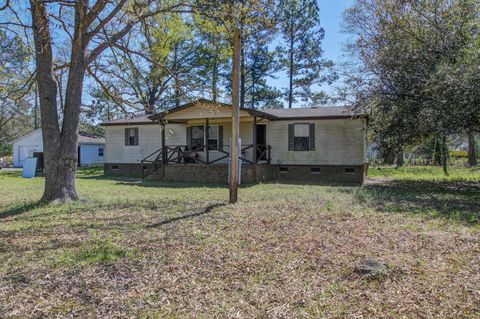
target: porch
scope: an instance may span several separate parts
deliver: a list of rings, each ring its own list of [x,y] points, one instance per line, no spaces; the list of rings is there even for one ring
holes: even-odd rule
[[[140,161],[142,180],[154,173],[158,177],[165,176],[165,166],[194,166],[203,165],[210,166],[214,165],[217,168],[211,171],[219,171],[218,167],[222,166],[226,168],[228,174],[228,166],[230,155],[230,145],[205,146],[201,147],[197,144],[192,144],[188,145],[166,145]],[[271,146],[260,144],[248,144],[246,145],[240,145],[240,156],[239,158],[241,166],[249,166],[252,170],[252,179],[256,181],[257,165],[271,165]]]

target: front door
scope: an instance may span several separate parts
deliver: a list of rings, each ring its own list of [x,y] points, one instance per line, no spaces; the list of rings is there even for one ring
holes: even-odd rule
[[[256,149],[257,155],[256,154],[258,162],[259,161],[268,159],[266,157],[265,151],[267,146],[267,131],[266,127],[268,127],[264,124],[257,124],[256,127],[256,137],[257,151]]]

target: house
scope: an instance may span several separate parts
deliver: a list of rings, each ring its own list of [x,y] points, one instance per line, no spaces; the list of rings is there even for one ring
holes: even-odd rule
[[[43,168],[43,142],[41,129],[37,129],[13,141],[13,159],[14,167],[23,167],[24,162],[27,157],[37,157],[38,161],[37,165],[39,168]],[[104,157],[105,139],[95,136],[83,134],[80,134],[78,140],[78,152],[79,166],[93,166],[102,165],[104,162]]]
[[[366,140],[367,121],[365,117],[356,117],[343,107],[312,107],[310,108],[240,110],[241,168],[241,183],[249,183],[274,180],[284,182],[323,182],[362,183],[367,160],[367,144]],[[211,182],[228,182],[231,129],[231,106],[201,99],[157,114],[132,117],[101,123],[105,127],[106,139],[106,160],[104,165],[106,174],[133,175],[162,180]]]

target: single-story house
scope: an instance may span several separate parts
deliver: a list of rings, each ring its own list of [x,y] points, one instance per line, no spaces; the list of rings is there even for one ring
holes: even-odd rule
[[[344,107],[312,107],[308,108],[276,109],[240,109],[241,169],[241,183],[250,183],[262,181],[359,183],[363,182],[364,174],[367,163],[367,118],[353,115]],[[212,182],[228,182],[231,129],[231,106],[202,99],[157,114],[137,116],[110,121],[102,124],[105,128],[106,148],[106,160],[104,165],[106,174],[135,175],[161,180]]]
[[[43,148],[42,129],[37,129],[13,141],[13,159],[14,167],[23,167],[24,162],[27,157],[38,157],[37,168],[43,168]],[[104,163],[105,138],[84,134],[80,133],[78,140],[78,154],[79,166],[98,166]]]

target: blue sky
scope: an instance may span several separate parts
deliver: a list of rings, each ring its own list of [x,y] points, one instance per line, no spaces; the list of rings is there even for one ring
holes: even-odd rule
[[[322,46],[324,50],[324,57],[332,60],[339,63],[342,59],[342,49],[344,44],[348,37],[347,35],[341,33],[342,13],[353,4],[354,0],[317,0],[320,10],[321,24],[325,30],[325,38]]]

